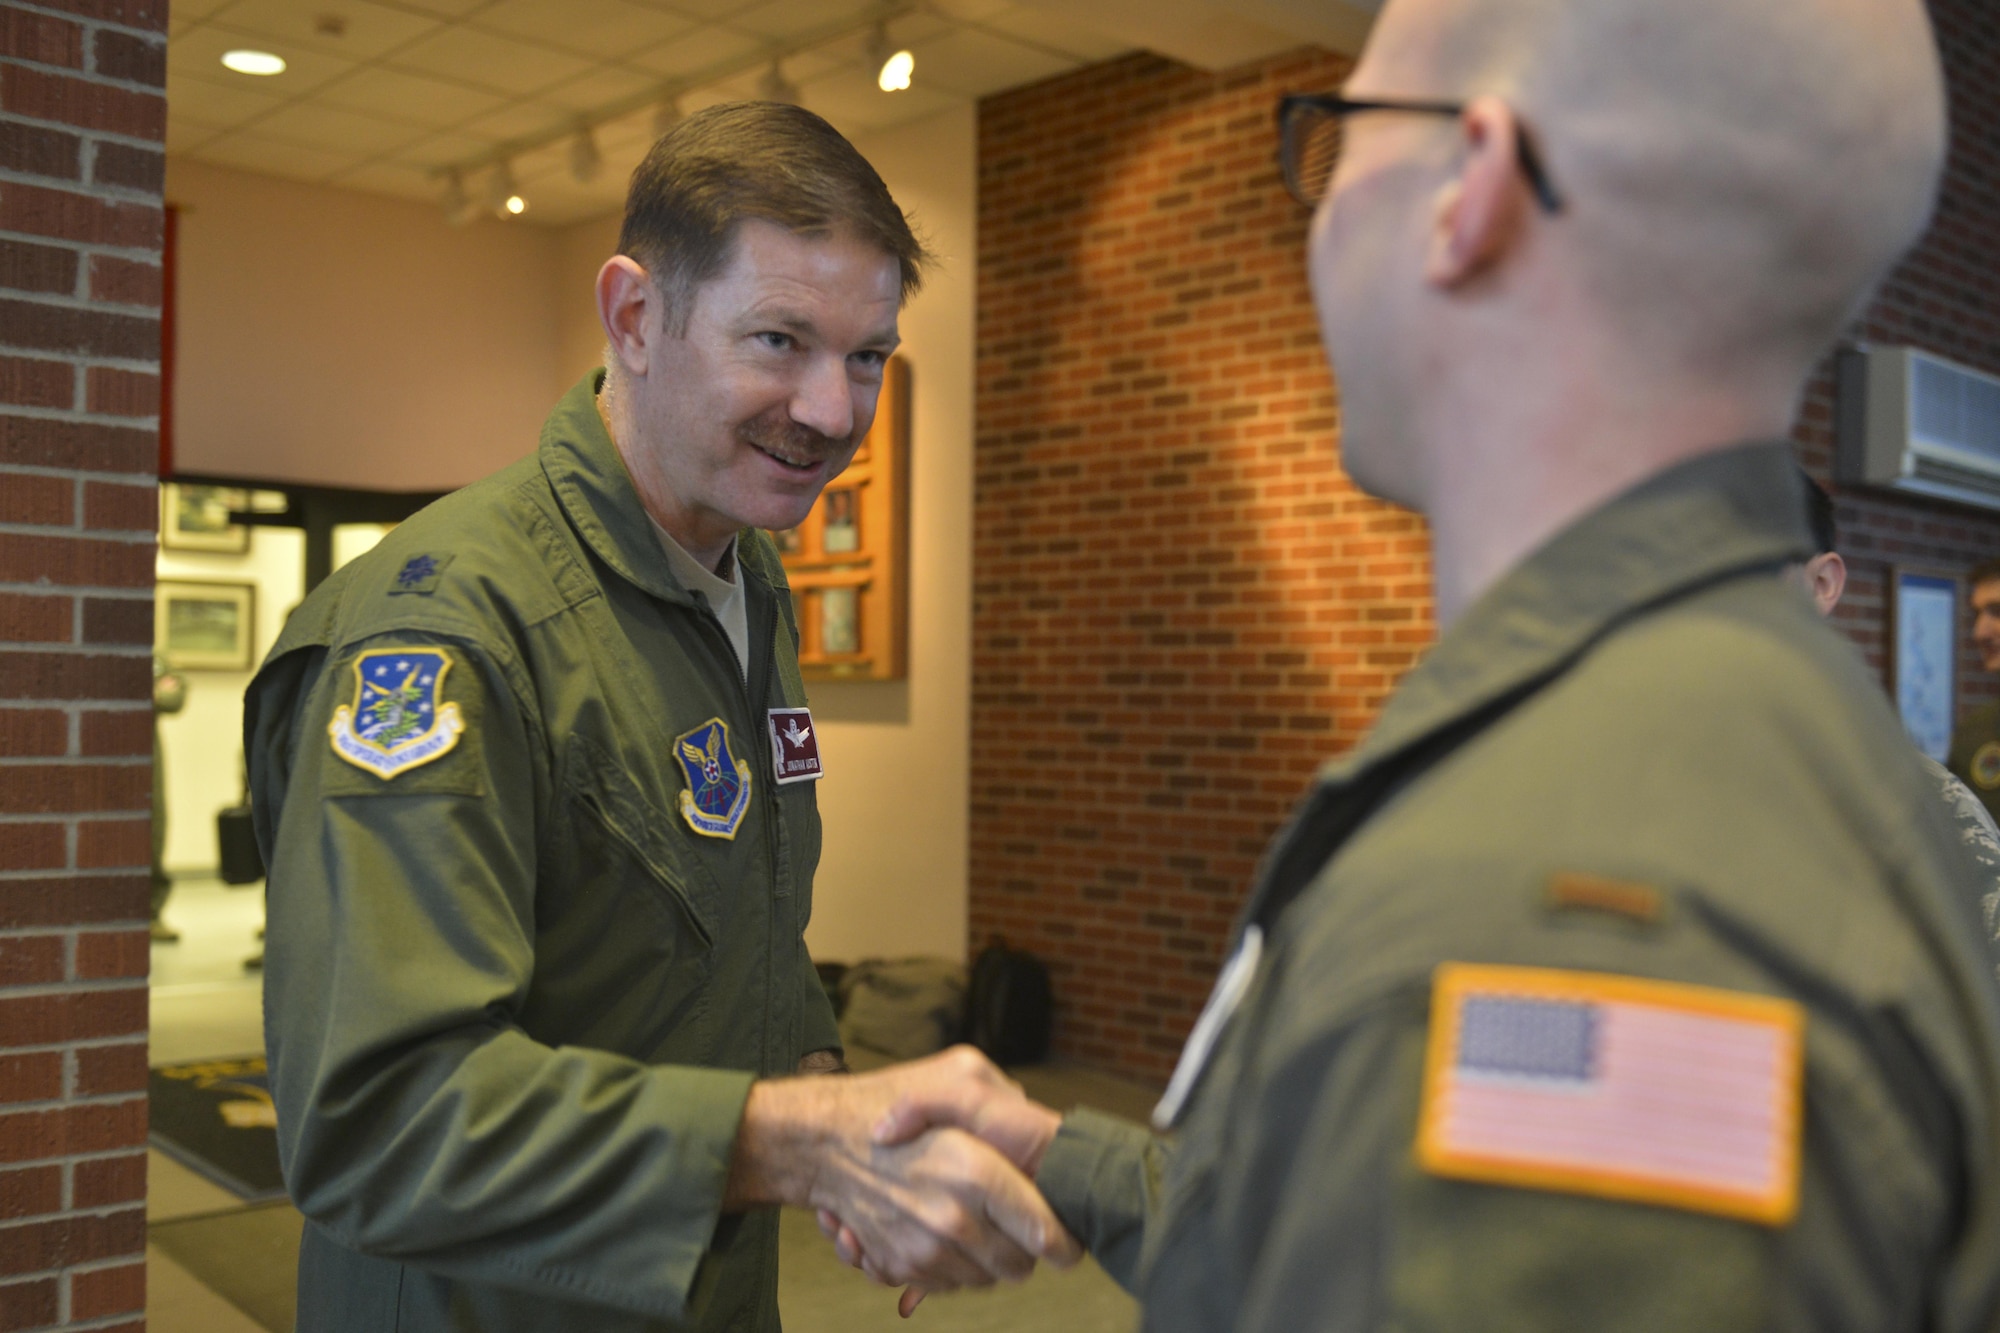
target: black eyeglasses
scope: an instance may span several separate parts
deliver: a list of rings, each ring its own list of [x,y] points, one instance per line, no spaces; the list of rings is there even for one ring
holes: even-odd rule
[[[1355,100],[1336,94],[1296,94],[1282,97],[1278,109],[1281,165],[1286,186],[1295,199],[1307,207],[1315,206],[1327,192],[1341,149],[1345,117],[1356,112],[1387,111],[1457,117],[1465,111],[1465,103],[1433,100]],[[1549,179],[1525,127],[1517,124],[1517,155],[1524,176],[1541,209],[1551,215],[1561,212],[1564,205]]]

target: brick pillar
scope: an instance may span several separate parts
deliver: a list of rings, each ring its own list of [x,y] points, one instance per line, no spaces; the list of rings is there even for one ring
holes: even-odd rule
[[[166,0],[0,0],[0,1330],[143,1327],[147,934],[151,740],[149,651],[156,519]]]

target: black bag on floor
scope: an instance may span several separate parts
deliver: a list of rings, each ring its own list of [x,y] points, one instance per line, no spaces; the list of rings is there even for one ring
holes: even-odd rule
[[[225,883],[233,885],[251,884],[263,879],[266,872],[256,840],[250,808],[248,804],[220,810],[217,815],[217,831],[220,867],[219,876]]]
[[[1000,1066],[1040,1062],[1048,1055],[1053,1025],[1053,995],[1047,966],[1031,953],[1009,949],[997,936],[973,963],[967,1000],[967,1039]]]

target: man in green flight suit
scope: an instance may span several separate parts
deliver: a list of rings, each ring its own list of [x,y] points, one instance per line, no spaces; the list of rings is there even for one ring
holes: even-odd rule
[[[2000,818],[2000,703],[1983,705],[1964,716],[1954,730],[1946,766],[1978,796],[1989,812]],[[1980,563],[1968,572],[1969,601],[1973,616],[1971,639],[1985,671],[2000,672],[2000,558]]]
[[[803,944],[821,835],[813,785],[820,773],[783,569],[763,530],[795,527],[868,430],[903,300],[916,288],[925,254],[875,171],[826,123],[796,107],[742,103],[694,115],[658,142],[634,176],[618,251],[597,276],[607,361],[555,407],[533,456],[428,508],[318,588],[297,611],[248,692],[245,723],[255,817],[270,876],[266,998],[270,1074],[287,1186],[307,1221],[300,1253],[300,1330],[776,1330],[777,1203],[829,1209],[885,1255],[884,1276],[950,1287],[1024,1276],[1038,1258],[1073,1261],[1076,1245],[1016,1167],[972,1135],[951,1129],[898,1149],[870,1145],[867,1132],[900,1090],[946,1080],[1018,1102],[1020,1093],[969,1051],[861,1078],[786,1077],[842,1067],[835,1021]]]
[[[882,1141],[940,1120],[975,1128],[1023,1164],[1084,1243],[1143,1299],[1147,1330],[1990,1330],[2000,1326],[2000,995],[1981,955],[1975,875],[1877,682],[1784,572],[1812,552],[1786,435],[1804,380],[1832,338],[1925,225],[1944,153],[1944,107],[1936,54],[1920,0],[1389,0],[1343,93],[1286,99],[1281,115],[1287,183],[1315,209],[1308,256],[1323,335],[1341,383],[1344,463],[1362,486],[1430,517],[1440,638],[1355,751],[1330,763],[1265,861],[1221,976],[1153,1120],[1165,1138],[1101,1116],[914,1093],[883,1126]],[[845,1253],[873,1262],[864,1237],[841,1235]]]

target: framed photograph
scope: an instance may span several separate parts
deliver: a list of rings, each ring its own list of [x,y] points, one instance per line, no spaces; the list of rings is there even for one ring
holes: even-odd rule
[[[795,527],[781,530],[767,530],[780,555],[796,555],[803,549],[800,529]]]
[[[231,522],[231,513],[249,508],[249,493],[239,488],[173,483],[161,485],[161,542],[164,549],[244,554],[250,546],[250,528]]]
[[[828,657],[857,654],[861,649],[860,629],[858,619],[857,590],[852,587],[829,587],[820,591],[820,652]]]
[[[255,621],[255,586],[249,583],[161,580],[156,587],[155,648],[173,669],[247,671],[253,664]]]
[[[859,510],[856,493],[853,488],[827,490],[823,498],[824,519],[822,533],[822,550],[828,554],[840,554],[856,552],[860,547]]]
[[[820,497],[797,531],[773,534],[801,615],[799,665],[806,681],[894,681],[907,675],[912,372],[900,354],[888,361],[874,424],[850,466]]]
[[[1920,750],[1942,763],[1949,750],[1955,715],[1955,680],[1959,611],[1959,586],[1956,577],[1936,570],[1893,568],[1888,602],[1890,615],[1890,684],[1904,727]]]

